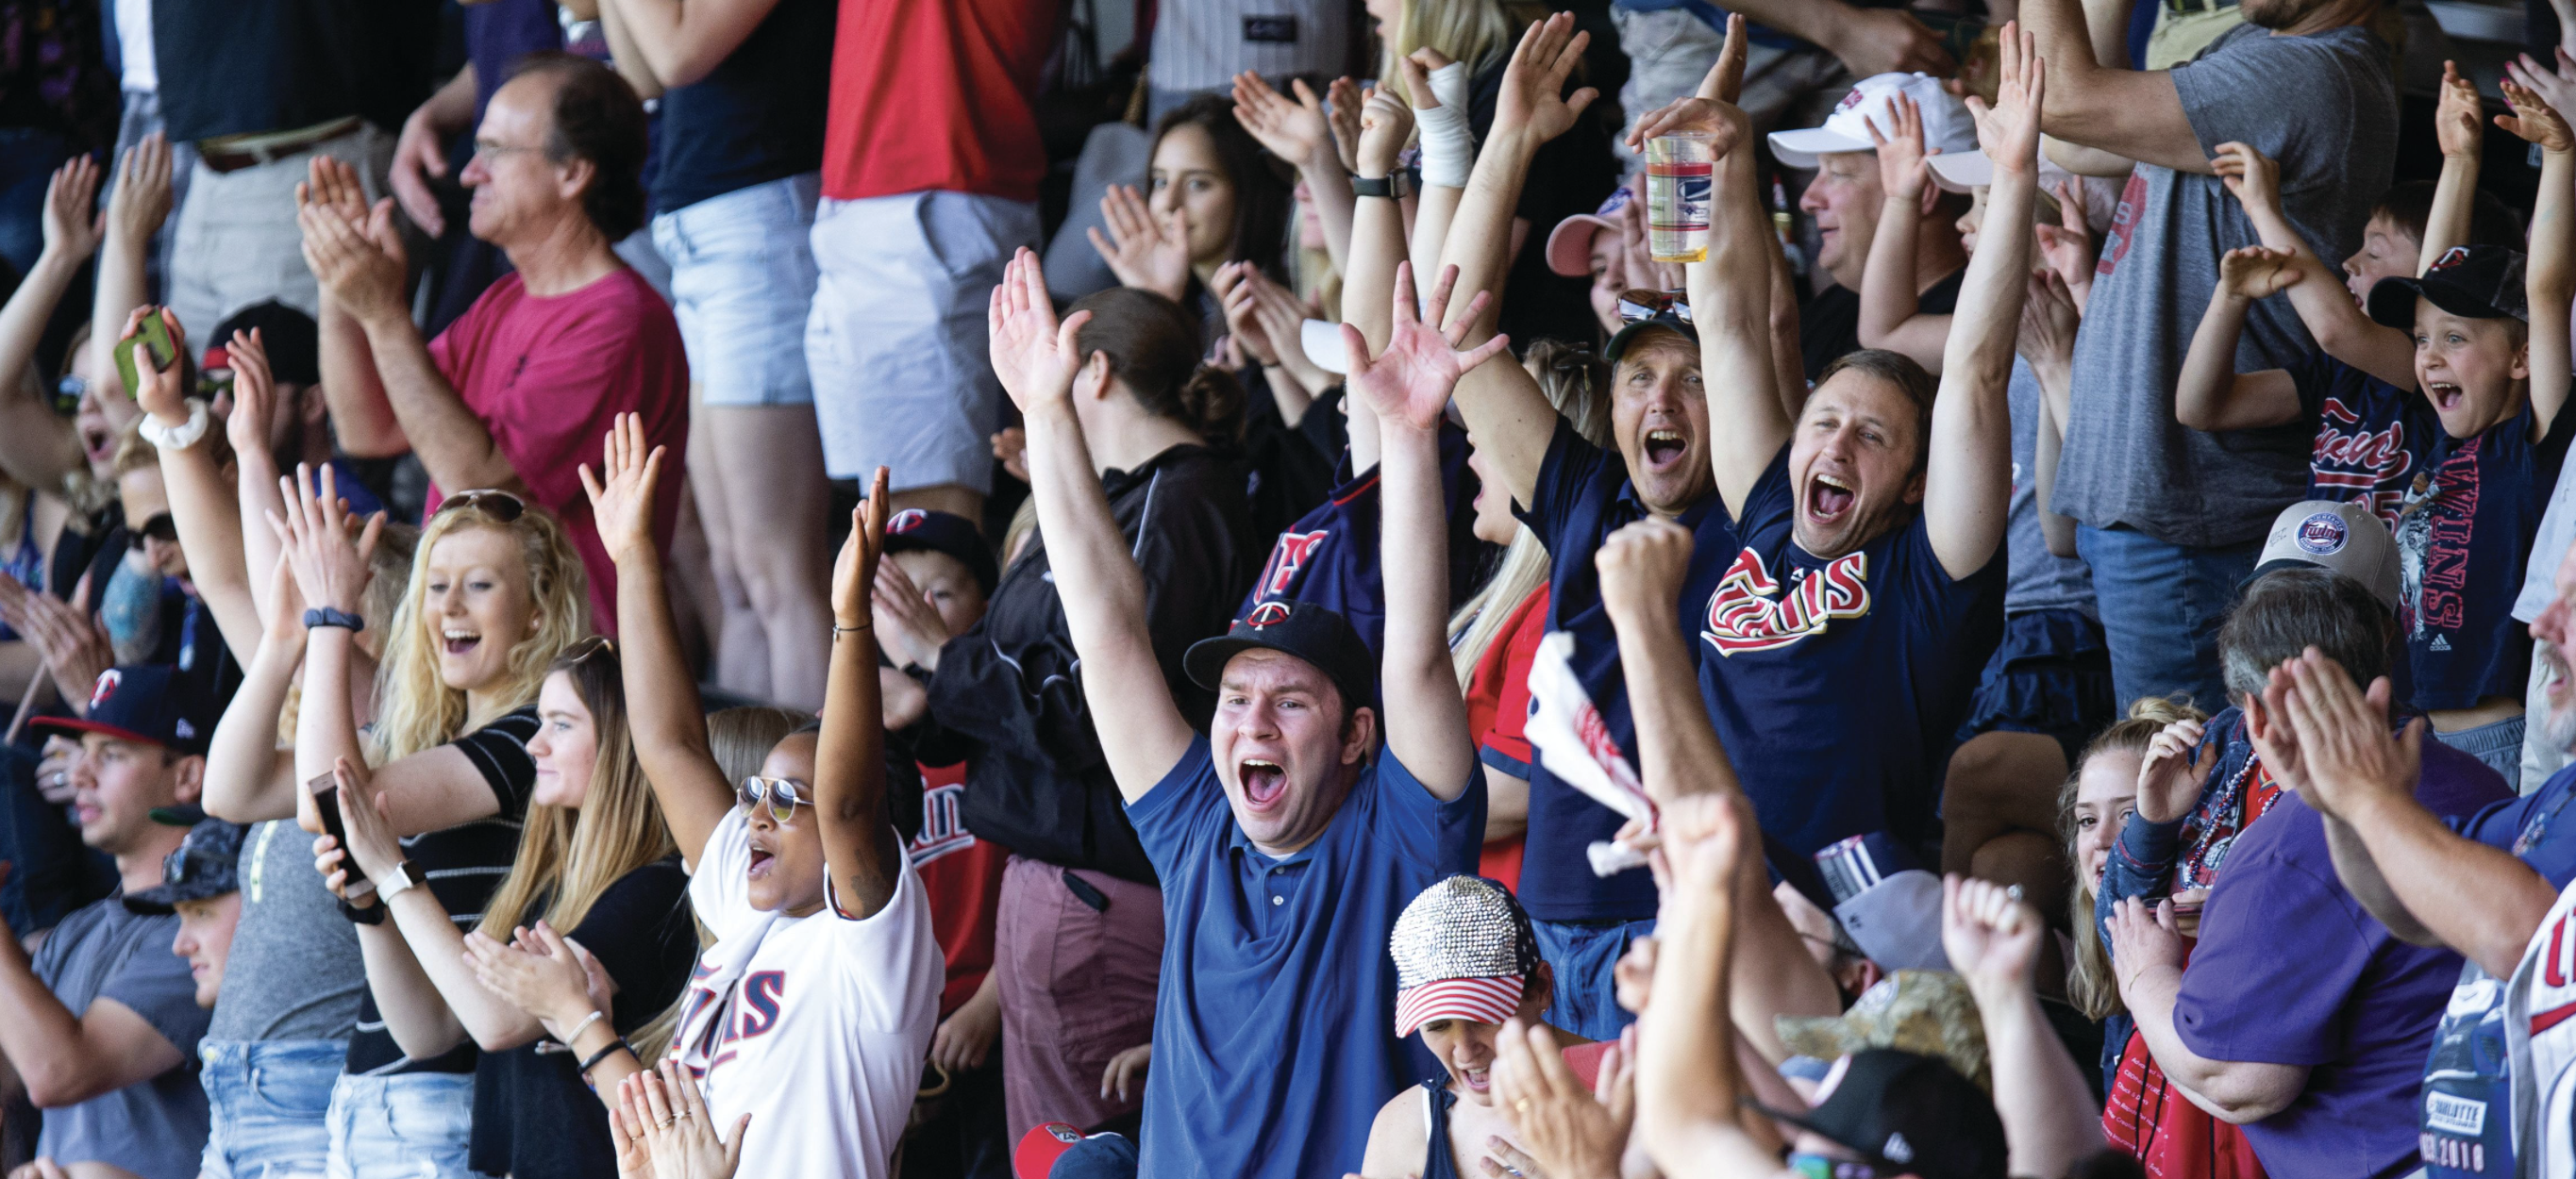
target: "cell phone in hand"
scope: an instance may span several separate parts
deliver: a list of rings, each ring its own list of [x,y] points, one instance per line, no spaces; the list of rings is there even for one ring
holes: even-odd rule
[[[339,788],[334,772],[325,772],[311,779],[307,783],[328,834],[338,843],[344,854],[343,869],[346,874],[344,892],[351,897],[363,896],[375,890],[374,886],[363,874],[349,850],[349,843],[340,806]]]
[[[176,348],[159,308],[148,308],[134,335],[119,342],[113,352],[129,399],[138,399],[141,372],[136,354],[138,349],[144,351],[154,373],[166,370],[176,359]]]

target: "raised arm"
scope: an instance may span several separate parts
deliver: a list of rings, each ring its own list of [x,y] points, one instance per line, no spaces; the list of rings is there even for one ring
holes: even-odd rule
[[[2437,142],[2443,161],[2419,250],[2418,276],[2452,246],[2468,242],[2473,224],[2477,181],[2482,165],[2485,122],[2483,101],[2474,84],[2460,75],[2454,62],[2447,60],[2439,87],[2435,125]]]
[[[35,371],[35,355],[48,323],[85,262],[99,248],[100,222],[90,213],[100,169],[84,155],[63,164],[50,179],[43,214],[44,246],[38,260],[0,308],[0,469],[28,488],[54,487],[83,462],[79,437],[69,423],[51,409],[48,397],[26,395],[22,375],[45,379]]]
[[[1027,422],[1026,460],[1052,575],[1077,652],[1084,692],[1092,700],[1119,702],[1121,722],[1099,730],[1103,752],[1123,797],[1130,805],[1142,799],[1187,754],[1195,734],[1175,704],[1156,658],[1144,609],[1144,581],[1118,528],[1092,462],[1071,398],[1076,371],[1090,365],[1097,380],[1108,381],[1110,359],[1104,351],[1083,356],[1077,338],[1090,313],[1080,311],[1059,323],[1047,294],[1036,254],[1023,248],[994,292],[989,311],[994,368]]]
[[[2131,160],[2207,175],[2210,165],[2184,110],[2170,71],[2137,71],[2103,63],[2097,54],[2078,0],[2025,0],[2019,13],[2053,76],[2045,110],[2044,130],[2054,138]]]
[[[310,163],[307,182],[297,187],[298,217],[306,263],[320,281],[320,312],[317,317],[319,369],[336,438],[345,452],[360,458],[392,457],[412,449],[379,374],[367,332],[355,309],[341,300],[316,258],[335,266],[356,261],[345,256],[345,234],[335,234],[325,243],[317,238],[319,218],[330,217],[337,226],[364,226],[370,211],[354,172],[327,156],[317,154]],[[326,252],[316,255],[317,246],[327,246]]]
[[[108,203],[93,296],[90,345],[98,380],[96,391],[99,406],[120,428],[135,416],[131,391],[123,388],[121,375],[110,354],[132,311],[150,298],[146,267],[153,241],[172,209],[172,150],[159,132],[137,142],[122,159],[118,178]]]
[[[2201,431],[2234,430],[2284,425],[2297,419],[2301,410],[2296,384],[2287,370],[2268,369],[2238,374],[2235,361],[2246,319],[2255,303],[2299,284],[2303,277],[2292,254],[2262,245],[2229,250],[2220,260],[2220,278],[2189,347],[2175,390],[2175,417],[2182,426]]]
[[[205,440],[214,428],[205,402],[192,400],[181,384],[195,369],[178,363],[160,371],[138,362],[138,405],[165,429],[180,429],[195,420],[202,430],[188,447],[155,446],[173,521],[189,563],[189,576],[236,659],[247,662],[256,650],[261,629],[244,562],[241,522],[234,494]],[[233,360],[237,388],[258,386],[254,396],[265,409],[268,374],[264,354],[253,336],[235,333]],[[186,328],[165,308],[152,313],[139,308],[130,316],[120,339],[136,334],[146,314],[158,314],[181,356],[190,352]]]
[[[836,560],[831,594],[834,612],[833,643],[816,763],[816,810],[837,913],[847,919],[866,920],[890,902],[898,886],[904,852],[888,814],[885,796],[884,727],[870,599],[882,554],[890,500],[888,469],[877,467],[870,496],[852,512],[852,530]]]
[[[696,84],[724,62],[775,8],[779,0],[599,0],[603,18],[612,10],[617,14],[625,39],[630,41],[655,80],[666,89]]]
[[[694,871],[708,839],[734,803],[734,791],[712,754],[694,674],[689,673],[668,599],[663,559],[653,538],[653,512],[663,450],[648,444],[638,415],[619,414],[606,440],[602,474],[594,474],[585,464],[580,473],[598,532],[617,567],[617,616],[623,683],[635,752],[687,867]]]
[[[307,640],[301,619],[304,607],[290,568],[282,561],[273,567],[259,642],[210,740],[201,803],[211,815],[231,822],[248,823],[294,817],[309,831],[321,832],[320,821],[294,775],[293,756],[279,747],[279,717],[283,714]]]
[[[281,473],[268,431],[278,395],[265,354],[264,343],[256,329],[248,335],[237,332],[227,350],[236,372],[232,393],[233,409],[223,425],[234,452],[233,529],[255,615],[264,618],[270,588],[278,583],[272,575],[283,557],[274,533],[263,524],[269,514],[283,515],[286,506],[279,493]]]
[[[1391,312],[1395,270],[1406,258],[1407,245],[1402,211],[1395,197],[1355,197],[1349,260],[1344,272],[1342,307],[1343,322],[1358,329],[1372,352],[1386,348],[1393,332]],[[1379,181],[1391,177],[1414,124],[1413,113],[1402,98],[1389,88],[1378,87],[1371,90],[1361,111],[1356,157],[1359,177]],[[1352,468],[1356,473],[1376,467],[1381,456],[1377,417],[1364,397],[1350,396],[1346,388],[1344,400]]]
[[[1713,178],[1710,245],[1705,260],[1685,267],[1706,392],[1712,464],[1718,490],[1729,513],[1740,512],[1753,486],[1789,439],[1793,423],[1783,402],[1775,363],[1796,364],[1795,357],[1775,358],[1772,352],[1772,227],[1761,203],[1750,120],[1741,109],[1722,99],[1692,97],[1678,101],[1642,119],[1629,138],[1636,144],[1669,132],[1693,130],[1711,133],[1717,157]]]
[[[1254,71],[1243,71],[1233,78],[1234,116],[1271,153],[1296,168],[1321,223],[1327,251],[1335,268],[1346,273],[1354,195],[1328,125],[1322,100],[1303,79],[1291,79],[1295,99],[1281,95]]]
[[[1884,195],[1862,281],[1858,336],[1862,347],[1889,349],[1908,355],[1936,375],[1941,371],[1943,346],[1953,320],[1949,314],[1920,314],[1916,255],[1928,190],[1936,191],[1929,178],[1920,109],[1911,99],[1899,94],[1892,105],[1894,126],[1883,133],[1874,123],[1866,124],[1876,148]]]
[[[2409,333],[2372,322],[2355,302],[2338,271],[2316,255],[2282,210],[2277,163],[2249,145],[2231,142],[2220,145],[2210,164],[2239,202],[2266,249],[2285,256],[2293,272],[2285,287],[2294,309],[2321,349],[2338,360],[2402,388],[2414,388],[2413,343]],[[2424,264],[2435,257],[2429,229]]]
[[[2576,155],[2576,136],[2560,112],[2541,102],[2537,94],[2509,80],[2502,85],[2514,114],[2497,116],[2498,125],[2538,145],[2543,155],[2526,263],[2530,400],[2534,415],[2534,439],[2546,437],[2567,397],[2571,381],[2569,332],[2571,292],[2576,292]]]
[[[1393,339],[1374,360],[1358,329],[1343,325],[1351,391],[1370,402],[1381,422],[1382,585],[1386,607],[1381,679],[1388,751],[1443,802],[1459,797],[1479,770],[1460,687],[1446,641],[1448,582],[1447,537],[1439,454],[1439,431],[1445,407],[1460,376],[1505,351],[1508,337],[1493,335],[1472,350],[1457,350],[1477,314],[1472,305],[1454,320],[1444,316],[1457,272],[1448,269],[1418,316],[1409,262],[1398,264],[1392,295]]]
[[[2035,408],[2038,415],[2033,474],[2043,536],[2051,554],[2064,558],[2076,558],[2076,522],[2051,510],[2054,482],[2063,445],[2062,407],[2070,401],[2073,340],[2081,319],[2078,304],[2064,279],[2053,269],[2032,273],[2015,347],[2029,365],[2041,391]]]
[[[2002,544],[2010,499],[2011,431],[2007,393],[2015,339],[2030,266],[2033,216],[2036,205],[2040,113],[2047,89],[2046,64],[2037,54],[2034,36],[2008,21],[2001,39],[2001,84],[1995,105],[1970,97],[1982,146],[1995,171],[1979,246],[1965,274],[1931,420],[1922,512],[1932,548],[1951,578],[1964,578],[1985,567]]]
[[[2101,1120],[2084,1074],[2055,1033],[2038,1000],[2033,980],[2046,923],[2031,906],[1998,884],[1953,876],[1944,881],[1943,945],[1950,962],[1968,984],[1980,1014],[1988,1050],[1994,1104],[2004,1126],[2013,1175],[2069,1175],[2077,1162],[2104,1148]]]

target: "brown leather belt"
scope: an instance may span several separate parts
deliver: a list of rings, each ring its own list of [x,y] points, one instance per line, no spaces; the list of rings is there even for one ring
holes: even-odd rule
[[[364,120],[353,115],[320,124],[281,132],[230,136],[199,142],[200,159],[215,173],[226,173],[275,162],[358,130]]]
[[[2204,12],[2213,12],[2238,6],[2239,0],[2162,0],[2168,12],[2174,15],[2189,15]]]

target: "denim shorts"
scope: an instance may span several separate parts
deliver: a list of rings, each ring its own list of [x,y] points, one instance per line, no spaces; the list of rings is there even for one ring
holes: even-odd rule
[[[387,1076],[342,1075],[332,1089],[329,1116],[329,1179],[474,1179],[468,1164],[474,1081],[473,1074],[412,1073]]]
[[[803,405],[814,401],[803,340],[818,273],[810,240],[819,192],[819,174],[808,173],[743,188],[657,215],[651,223],[652,243],[670,269],[670,290],[693,381],[702,387],[705,404],[716,406]]]
[[[299,1179],[324,1175],[331,1140],[325,1122],[334,1083],[341,1073],[347,1045],[338,1040],[220,1041],[210,1039],[199,1043],[200,1080],[209,1098],[212,1128],[201,1159],[201,1179]]]
[[[1635,1016],[1616,1003],[1615,967],[1637,937],[1653,934],[1656,923],[1652,918],[1632,921],[1532,922],[1542,956],[1554,967],[1555,987],[1546,1019],[1552,1025],[1594,1040],[1615,1040]]]

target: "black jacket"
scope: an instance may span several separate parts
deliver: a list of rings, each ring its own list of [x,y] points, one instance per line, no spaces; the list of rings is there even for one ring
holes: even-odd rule
[[[1134,882],[1156,883],[1156,876],[1124,814],[1122,799],[1105,761],[1076,669],[1077,659],[1041,535],[1004,574],[979,625],[947,643],[928,688],[928,716],[908,734],[925,760],[970,756],[961,813],[970,830],[1019,854],[1062,866],[1096,869]],[[1194,726],[1204,727],[1213,710],[1213,693],[1197,688],[1180,669],[1183,653],[1192,642],[1224,633],[1252,575],[1252,534],[1245,501],[1245,476],[1236,460],[1197,445],[1169,448],[1134,472],[1109,471],[1102,481],[1114,516],[1144,576],[1146,616],[1156,656],[1178,706]]]

